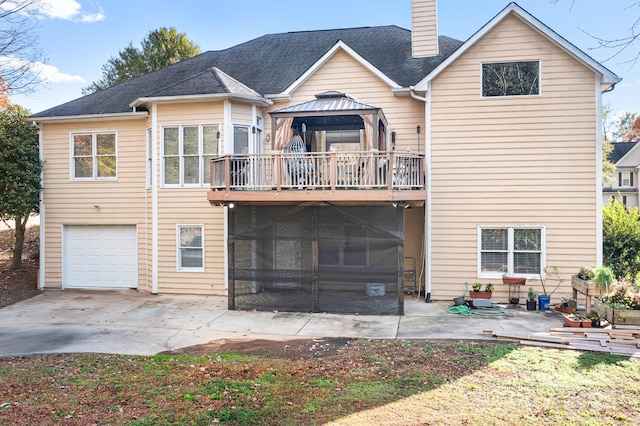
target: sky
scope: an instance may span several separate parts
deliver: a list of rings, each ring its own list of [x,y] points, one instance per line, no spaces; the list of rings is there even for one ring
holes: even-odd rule
[[[42,0],[45,6],[36,28],[39,35],[39,47],[46,59],[42,74],[48,80],[36,87],[33,93],[12,96],[10,100],[36,113],[82,96],[82,88],[101,78],[103,65],[131,43],[135,48],[153,30],[163,27],[174,27],[200,46],[200,51],[221,50],[266,34],[298,31],[390,25],[411,29],[411,0],[325,0],[318,2],[299,0],[272,0],[268,1],[238,0],[151,0]],[[625,112],[640,112],[640,61],[634,62],[640,49],[640,41],[617,55],[615,49],[600,47],[597,38],[612,40],[628,37],[635,22],[640,16],[640,6],[636,0],[518,0],[518,4],[553,30],[623,79],[612,92],[604,94],[603,103],[611,108],[612,116]],[[505,0],[438,0],[438,33],[465,41],[510,3]]]

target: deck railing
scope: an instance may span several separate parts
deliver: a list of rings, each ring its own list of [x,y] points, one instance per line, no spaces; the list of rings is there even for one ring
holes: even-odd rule
[[[425,189],[424,155],[410,152],[376,152],[334,152],[306,153],[248,154],[236,154],[217,157],[211,160],[211,186],[213,190],[255,190],[253,191],[280,189],[386,189],[392,190]]]

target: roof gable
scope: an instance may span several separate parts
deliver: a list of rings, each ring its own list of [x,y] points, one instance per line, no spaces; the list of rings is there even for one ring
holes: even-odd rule
[[[633,148],[637,145],[637,142],[612,142],[613,149],[609,155],[608,158],[609,161],[615,164],[620,160]]]
[[[623,142],[621,143],[614,144],[614,152],[616,146],[622,145],[626,152],[615,161],[616,168],[635,168],[640,166],[640,148],[638,148],[640,144],[636,142]]]
[[[513,2],[512,2],[466,41],[454,53],[450,55],[415,86],[415,90],[426,91],[430,82],[445,69],[474,45],[489,32],[502,22],[508,16],[515,15],[523,22],[541,34],[566,52],[587,67],[602,75],[602,83],[607,89],[612,87],[621,80],[619,77],[552,30],[532,15]]]
[[[326,53],[320,58],[301,76],[283,91],[283,94],[290,95],[314,74],[339,51],[342,50],[387,84],[392,88],[398,89],[402,87],[381,71],[341,40],[337,40],[339,41]]]

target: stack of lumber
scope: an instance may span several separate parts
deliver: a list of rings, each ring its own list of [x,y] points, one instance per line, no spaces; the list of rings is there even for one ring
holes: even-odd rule
[[[640,357],[640,327],[628,328],[602,329],[596,328],[566,328],[551,328],[549,333],[536,333],[512,331],[496,332],[490,333],[499,339],[515,340],[524,345],[530,345],[553,348],[605,352],[617,355],[633,357]]]

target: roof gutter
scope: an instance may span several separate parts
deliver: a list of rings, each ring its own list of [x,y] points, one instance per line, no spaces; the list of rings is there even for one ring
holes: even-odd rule
[[[427,103],[427,99],[424,97],[417,95],[415,91],[415,86],[410,86],[409,89],[411,97],[414,99]]]
[[[88,121],[124,120],[131,120],[144,119],[148,117],[148,113],[145,111],[141,112],[137,112],[120,113],[94,114],[62,116],[41,116],[43,117],[34,116],[26,117],[26,121],[39,122],[67,122],[83,120]]]
[[[228,99],[245,101],[256,102],[263,106],[269,106],[274,105],[272,101],[263,97],[257,96],[244,96],[235,94],[222,93],[224,94],[183,95],[181,96],[169,96],[147,97],[140,97],[133,101],[129,106],[133,108],[150,103],[164,103],[187,102],[199,102],[211,100],[223,100]]]
[[[291,100],[291,95],[289,94],[282,93],[278,94],[266,94],[265,97],[271,101],[275,103],[276,102],[286,102]]]

